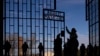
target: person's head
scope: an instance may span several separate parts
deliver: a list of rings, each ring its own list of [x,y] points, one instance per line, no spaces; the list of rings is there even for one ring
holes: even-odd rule
[[[5,42],[9,42],[7,39]]]
[[[60,32],[57,36],[57,38],[60,38]]]
[[[39,44],[42,45],[41,41]]]
[[[84,43],[82,43],[82,46],[84,46]]]
[[[74,28],[72,28],[71,32],[74,33],[76,32],[76,29]]]
[[[88,44],[91,45],[91,43]]]
[[[24,44],[27,44],[25,41]]]
[[[93,45],[96,46],[96,45],[97,44]]]
[[[67,38],[67,42],[68,41],[71,39]]]

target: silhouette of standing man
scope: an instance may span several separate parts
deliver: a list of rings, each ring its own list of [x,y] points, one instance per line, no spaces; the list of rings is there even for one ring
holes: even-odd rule
[[[38,47],[39,49],[39,56],[42,56],[42,51],[43,53],[44,48],[41,42],[40,42]]]
[[[67,42],[65,42],[64,47],[63,45],[64,49],[63,51],[64,55],[65,56],[67,56]]]
[[[83,44],[81,44],[80,49],[80,56],[85,56],[85,45]]]
[[[70,41],[68,42],[70,42],[69,46],[70,44],[70,48],[71,52],[70,50],[70,56],[77,56],[78,49],[79,43],[77,39],[77,37],[78,37],[76,32],[77,32],[75,28],[72,28],[71,32],[69,31],[67,27],[66,28],[67,33],[69,33],[70,37]]]
[[[10,56],[9,52],[10,52],[11,45],[9,41],[8,43],[8,40],[7,40],[4,45],[5,52],[5,56]]]
[[[56,40],[56,45],[55,49],[56,47],[56,52],[57,56],[62,56],[62,39],[60,38],[60,34],[58,34]]]
[[[67,27],[66,26],[66,30],[69,35],[70,35],[70,39],[73,38],[77,38],[78,37],[76,32],[77,32],[75,28],[72,28],[71,32],[69,31]]]
[[[94,49],[94,56],[97,56],[97,48],[96,43],[93,49]]]
[[[54,56],[57,56],[57,47],[56,49],[57,46],[57,42],[55,38],[54,40]]]
[[[26,56],[27,49],[28,47],[28,45],[25,41],[23,45],[22,44],[23,56]]]
[[[69,41],[71,40],[67,39],[67,41],[64,45],[64,56],[70,56],[70,50]]]
[[[90,42],[87,48],[87,52],[88,56],[93,56],[93,46],[91,44]]]

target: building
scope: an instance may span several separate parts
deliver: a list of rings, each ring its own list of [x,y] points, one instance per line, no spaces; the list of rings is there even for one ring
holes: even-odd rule
[[[100,35],[99,35],[100,34],[100,17],[99,14],[100,14],[100,7],[99,4],[100,4],[100,0],[86,0],[86,19],[88,21],[88,26],[89,26],[89,43],[91,43],[94,46],[95,45],[98,46],[98,48],[99,48],[100,45]],[[98,49],[99,50],[99,49]]]

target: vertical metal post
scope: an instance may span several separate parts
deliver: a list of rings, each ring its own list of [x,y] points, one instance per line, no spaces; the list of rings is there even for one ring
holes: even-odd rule
[[[86,18],[88,21],[88,25],[89,37],[88,35],[89,39],[89,44],[90,42],[90,21],[89,10],[89,4],[88,0],[86,0]]]
[[[54,0],[54,10],[56,10],[56,0]]]
[[[96,0],[94,0],[95,5],[94,3],[95,7],[95,9],[94,7],[95,11],[95,23],[96,21]],[[95,26],[95,45],[96,43],[96,36],[97,38],[96,34],[97,30],[96,32],[96,23]]]
[[[35,11],[35,35],[37,38],[36,33],[36,0],[34,0],[35,4],[34,3],[35,9],[34,13]],[[36,52],[36,43],[35,45],[35,54]],[[35,39],[36,41],[36,38]]]
[[[55,38],[55,19],[54,21],[54,40]]]
[[[100,5],[100,0],[98,0],[98,14],[99,26],[98,24],[99,28],[98,29],[99,31],[98,36],[100,33],[100,15],[99,17],[100,13],[100,8],[99,3]],[[99,41],[98,42],[100,47],[100,41],[99,43],[100,39],[100,35],[98,38],[99,38]],[[100,49],[99,50],[100,52]],[[100,55],[100,54],[99,53],[99,55]]]
[[[17,17],[18,15],[18,56],[19,56],[19,0],[18,1],[18,5],[17,6],[18,10],[17,14],[18,13]]]
[[[65,13],[63,11],[64,15],[63,19],[64,21],[64,45],[65,43]]]
[[[85,14],[86,17],[86,21],[87,19],[87,0],[85,0],[85,6],[86,16]]]
[[[31,42],[30,40],[31,44],[31,46],[30,44],[31,48],[30,47],[31,51],[31,56],[32,56],[32,40],[33,40],[32,37],[32,0],[30,0],[30,29],[31,35],[30,33],[31,37],[30,35],[31,39]]]
[[[4,25],[5,29],[4,35],[5,33],[4,37],[6,42],[6,0],[4,0],[4,6],[5,4],[4,8],[5,6],[4,11],[5,9],[4,20],[3,18],[5,25],[4,23],[5,27]]]
[[[44,19],[45,21],[44,17],[44,13],[45,13],[43,8],[43,46],[44,46],[43,55],[44,56],[45,46],[45,42],[44,44],[45,40],[45,24],[44,23],[45,23]]]
[[[1,38],[0,36],[0,55],[2,56],[3,54],[3,34],[0,34]],[[4,14],[0,13],[1,14],[0,19],[0,27],[1,25],[0,29],[0,33],[4,32],[3,31],[2,28],[3,30],[3,19],[4,21],[3,15]],[[1,8],[3,8],[3,6],[2,6],[4,2],[3,0],[0,2],[0,3],[2,7]],[[1,10],[0,12],[4,10],[2,9]]]

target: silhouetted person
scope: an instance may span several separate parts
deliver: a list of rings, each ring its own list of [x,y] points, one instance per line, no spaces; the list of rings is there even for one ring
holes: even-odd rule
[[[57,42],[55,38],[54,40],[54,56],[57,56],[57,47],[56,49],[57,46]]]
[[[5,41],[4,47],[5,51],[5,56],[10,56],[9,52],[10,52],[11,45],[10,42],[7,41],[9,40]]]
[[[72,28],[71,32],[69,31],[67,27],[66,26],[66,31],[69,33],[70,37],[70,42],[69,40],[70,45],[69,43],[70,49],[70,56],[77,56],[78,49],[79,43],[77,39],[77,37],[78,37],[76,33],[76,29],[74,28]]]
[[[70,50],[69,39],[67,39],[67,41],[64,45],[64,56],[70,56]]]
[[[42,56],[42,53],[44,49],[44,45],[43,47],[42,43],[39,43],[39,47],[38,45],[39,51],[39,56]]]
[[[58,34],[56,39],[53,41],[55,42],[54,45],[54,53],[55,51],[54,56],[62,56],[62,39],[60,38],[60,34]]]
[[[76,38],[74,39],[73,37],[71,40],[70,38],[72,50],[72,54],[73,56],[77,56],[78,49],[79,43],[77,39]]]
[[[26,56],[26,54],[28,47],[28,45],[25,41],[24,44],[22,46],[23,56]]]
[[[93,56],[93,46],[91,44],[90,42],[87,48],[87,52],[88,56]]]
[[[97,56],[97,47],[95,43],[94,50],[94,56]]]
[[[85,45],[83,44],[81,44],[80,49],[80,56],[85,56]]]
[[[64,56],[67,56],[66,52],[67,54],[67,42],[66,42],[63,47],[64,47],[64,51],[63,49]]]
[[[70,39],[73,38],[77,38],[78,37],[76,32],[77,32],[75,28],[72,28],[71,32],[69,31],[67,27],[66,26],[66,30],[69,35],[70,35]]]

